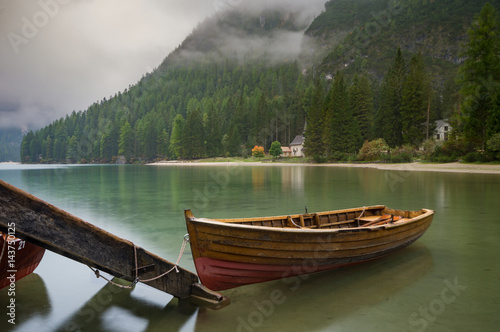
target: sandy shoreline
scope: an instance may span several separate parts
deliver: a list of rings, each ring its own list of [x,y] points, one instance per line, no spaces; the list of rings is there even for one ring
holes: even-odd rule
[[[418,163],[420,162],[397,164],[365,163],[361,164],[322,164],[300,163],[245,162],[207,162],[199,161],[187,162],[176,161],[172,162],[159,162],[148,164],[146,165],[155,166],[223,166],[227,167],[232,166],[267,166],[271,167],[275,166],[290,167],[304,166],[311,167],[341,167],[364,168],[371,168],[383,170],[408,171],[448,172],[463,173],[498,174],[500,174],[500,165],[489,165],[456,163],[436,164]]]

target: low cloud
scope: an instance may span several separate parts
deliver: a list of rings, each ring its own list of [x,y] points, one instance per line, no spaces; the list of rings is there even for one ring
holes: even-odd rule
[[[131,1],[109,0],[104,1],[84,0],[0,0],[0,81],[0,128],[16,127],[22,129],[37,129],[73,111],[84,110],[93,103],[113,95],[136,83],[143,75],[159,65],[165,57],[179,45],[197,25],[208,17],[238,5],[257,12],[265,7],[285,7],[299,12],[298,20],[304,22],[319,14],[323,6],[323,1],[279,0],[275,1],[209,0],[165,0]],[[281,56],[292,48],[292,53],[296,53],[295,44],[301,38],[299,32],[280,32],[273,37],[241,39],[230,33],[220,46],[226,50],[270,49],[275,56]]]
[[[260,58],[264,56],[270,63],[280,62],[297,59],[301,53],[304,39],[304,32],[313,20],[321,11],[324,7],[324,1],[308,1],[288,0],[268,1],[258,0],[249,2],[240,0],[227,0],[223,9],[218,12],[216,16],[206,20],[196,30],[192,37],[188,39],[179,53],[184,61],[204,61],[208,52],[227,57],[236,56],[240,61],[245,58]],[[281,26],[271,32],[267,31],[269,23],[274,20],[273,24],[276,24],[277,15],[275,11],[280,13],[278,18],[281,22]],[[238,16],[236,13],[251,14]],[[215,20],[219,20],[218,25]]]

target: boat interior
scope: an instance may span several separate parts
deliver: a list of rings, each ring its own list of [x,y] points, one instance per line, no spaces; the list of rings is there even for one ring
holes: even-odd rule
[[[373,206],[363,208],[314,213],[307,213],[294,215],[271,217],[236,219],[218,219],[218,221],[229,223],[245,225],[284,228],[326,229],[337,229],[367,227],[374,227],[394,223],[407,221],[411,219],[426,213],[426,210],[414,211],[391,210],[385,206]]]

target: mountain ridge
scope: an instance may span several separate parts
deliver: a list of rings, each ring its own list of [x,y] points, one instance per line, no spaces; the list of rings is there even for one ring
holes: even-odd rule
[[[159,158],[193,158],[207,156],[248,154],[254,144],[269,146],[272,140],[279,140],[284,144],[289,143],[295,135],[302,132],[306,116],[313,97],[313,78],[320,72],[326,85],[340,68],[346,72],[347,82],[358,73],[367,73],[375,84],[381,80],[391,63],[398,44],[402,44],[406,58],[421,50],[428,50],[441,39],[442,47],[436,47],[437,57],[424,55],[426,64],[435,75],[434,85],[444,87],[458,69],[460,48],[467,26],[455,27],[448,23],[449,14],[440,26],[432,23],[428,31],[424,23],[439,21],[439,14],[428,14],[438,8],[442,16],[449,3],[455,3],[454,12],[469,12],[470,19],[481,10],[481,1],[443,1],[438,5],[435,1],[351,0],[333,0],[327,2],[324,11],[309,24],[303,24],[299,14],[284,10],[268,9],[250,14],[232,10],[204,21],[152,72],[144,75],[139,82],[110,99],[94,103],[84,112],[77,112],[25,137],[21,151],[23,161],[112,162],[120,155],[126,155],[129,162]],[[204,140],[207,151],[187,155],[175,144],[183,144],[183,129],[191,125],[199,126],[200,120],[205,132],[195,139]],[[405,21],[409,22],[407,30],[402,30],[400,24]],[[414,31],[406,34],[396,34],[398,27],[400,31]],[[465,22],[469,19],[464,17],[458,20]]]

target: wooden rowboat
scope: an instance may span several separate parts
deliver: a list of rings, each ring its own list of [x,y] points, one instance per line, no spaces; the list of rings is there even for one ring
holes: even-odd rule
[[[0,232],[8,233],[7,242],[0,243],[5,249],[1,262],[6,264],[0,266],[0,277],[11,283],[13,270],[16,270],[16,279],[35,268],[46,249],[86,265],[94,271],[95,275],[109,281],[100,271],[130,282],[129,288],[140,282],[170,294],[182,301],[188,300],[193,303],[215,309],[220,309],[230,304],[230,300],[200,284],[197,275],[178,266],[181,256],[180,254],[177,262],[173,263],[154,254],[136,245],[131,241],[121,238],[52,205],[20,189],[0,180]],[[39,250],[31,259],[25,260],[30,257],[23,251],[29,247]],[[14,241],[16,235],[26,241],[13,248],[10,242]],[[182,243],[181,254],[184,249],[185,242]],[[13,261],[13,268],[10,261]]]
[[[45,249],[11,235],[0,232],[0,289],[1,289],[30,274],[37,268],[45,253]]]
[[[197,219],[189,209],[184,212],[193,256],[198,275],[203,284],[214,291],[228,289],[240,286],[333,269],[343,266],[376,259],[408,246],[422,236],[432,222],[434,211],[426,209],[415,211],[394,210],[381,205],[352,209],[272,217],[237,219]]]

